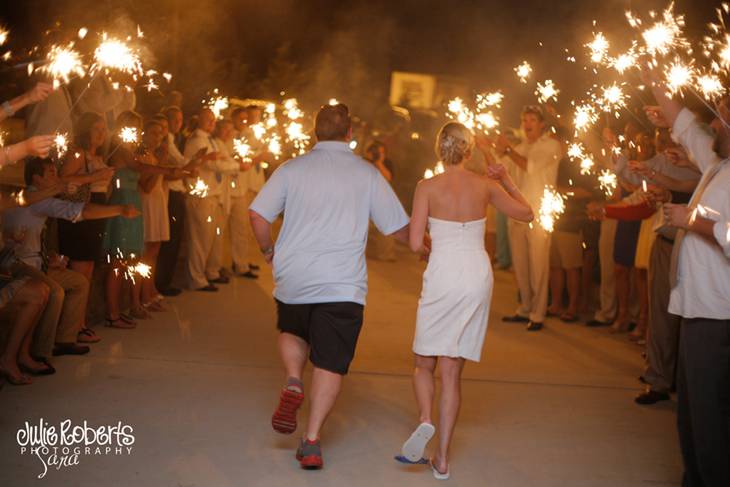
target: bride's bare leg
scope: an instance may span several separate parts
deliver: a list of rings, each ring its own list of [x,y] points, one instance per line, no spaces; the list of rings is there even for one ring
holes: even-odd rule
[[[419,409],[420,422],[433,424],[431,417],[434,393],[434,373],[437,361],[436,357],[429,357],[415,354],[415,367],[413,379],[415,394]]]
[[[448,469],[448,454],[451,440],[459,410],[460,404],[460,384],[461,375],[465,361],[461,358],[439,357],[439,367],[441,378],[441,392],[439,422],[438,430],[439,432],[439,441],[438,452],[434,459],[434,463],[438,471],[442,473],[446,473]]]

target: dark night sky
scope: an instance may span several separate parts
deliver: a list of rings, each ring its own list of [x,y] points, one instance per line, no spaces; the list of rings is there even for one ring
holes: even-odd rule
[[[588,86],[577,65],[565,62],[564,48],[585,61],[583,44],[588,41],[593,30],[605,32],[611,40],[627,48],[630,33],[623,14],[626,8],[642,11],[666,6],[666,1],[590,0],[539,1],[453,0],[448,1],[314,0],[20,0],[0,5],[0,20],[12,29],[12,47],[42,44],[40,33],[60,20],[59,37],[70,39],[80,26],[132,33],[138,23],[155,58],[149,64],[161,70],[173,71],[175,86],[183,90],[194,104],[213,86],[234,95],[272,96],[282,89],[315,104],[332,95],[363,109],[386,99],[391,69],[443,74],[465,78],[478,89],[504,89],[509,98],[525,102],[533,90],[518,86],[512,68],[525,58],[533,64],[538,79],[552,78],[563,91],[563,103]],[[678,0],[676,11],[686,13],[689,32],[701,33],[704,25],[714,18],[714,9],[720,2],[704,0]],[[598,27],[591,26],[593,18],[599,21]]]

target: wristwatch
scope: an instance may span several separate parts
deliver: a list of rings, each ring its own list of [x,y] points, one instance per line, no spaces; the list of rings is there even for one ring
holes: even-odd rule
[[[274,251],[275,247],[276,246],[272,245],[266,248],[262,248],[261,251],[264,256],[272,254]]]

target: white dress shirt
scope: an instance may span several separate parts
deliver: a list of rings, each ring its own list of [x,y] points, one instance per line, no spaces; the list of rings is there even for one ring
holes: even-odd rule
[[[714,227],[716,242],[711,241],[694,232],[687,232],[681,243],[679,252],[677,272],[678,282],[671,294],[669,309],[671,313],[687,318],[730,319],[730,250],[728,246],[728,221],[730,221],[730,164],[727,159],[723,161],[713,150],[715,135],[708,126],[699,123],[688,109],[684,109],[675,120],[672,137],[686,149],[690,157],[702,172],[704,178],[711,169],[718,164],[723,165],[708,184],[698,203],[698,214],[717,222]]]
[[[223,193],[224,173],[231,171],[231,161],[224,157],[213,161],[208,161],[199,167],[199,178],[208,186],[207,196],[221,196]],[[225,154],[225,145],[219,141],[217,143],[212,135],[200,129],[196,129],[186,143],[184,153],[184,157],[189,160],[195,156],[200,149],[206,148],[208,153],[219,152]],[[189,180],[188,183],[191,187],[195,184],[195,180]]]
[[[517,177],[515,182],[519,189],[533,209],[538,209],[541,203],[545,186],[556,186],[559,164],[562,153],[560,143],[545,132],[533,143],[524,140],[514,148],[516,152],[527,159],[526,169],[517,168],[516,173]]]
[[[168,133],[168,161],[176,167],[181,168],[188,164],[189,160],[180,152],[174,141],[174,136],[172,133]],[[165,180],[166,185],[170,191],[187,192],[185,185],[181,179],[177,179],[175,180]]]

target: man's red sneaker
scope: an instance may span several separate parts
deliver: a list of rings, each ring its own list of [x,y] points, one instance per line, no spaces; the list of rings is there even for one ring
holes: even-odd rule
[[[284,387],[280,396],[280,401],[278,406],[272,417],[272,426],[275,431],[285,434],[291,434],[296,430],[297,426],[296,414],[304,399],[304,394]]]
[[[323,461],[320,441],[318,440],[313,441],[303,438],[296,453],[296,458],[299,462],[301,467],[305,469],[321,469],[323,466]]]

